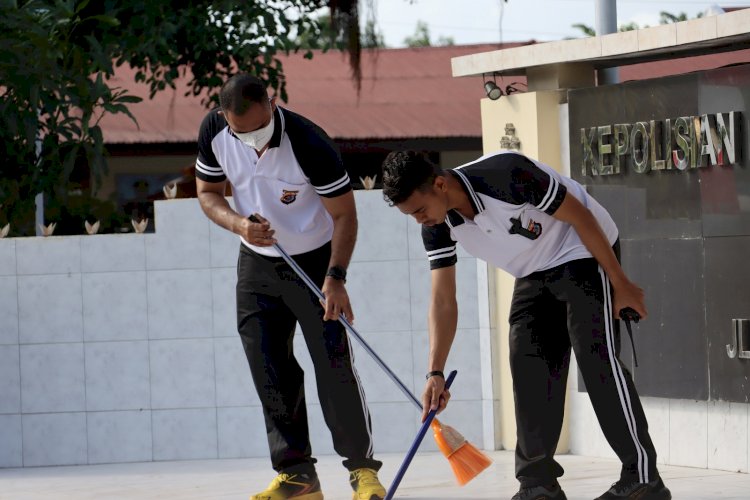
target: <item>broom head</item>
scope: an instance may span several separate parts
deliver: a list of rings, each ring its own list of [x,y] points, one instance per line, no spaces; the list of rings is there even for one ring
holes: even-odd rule
[[[444,425],[436,419],[431,424],[437,446],[443,454],[448,459],[457,481],[460,486],[465,485],[485,469],[492,463],[491,459],[467,441],[460,433],[450,426]]]

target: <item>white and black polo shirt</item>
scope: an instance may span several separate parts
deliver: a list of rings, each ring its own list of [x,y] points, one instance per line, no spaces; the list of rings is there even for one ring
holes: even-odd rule
[[[515,277],[522,277],[537,271],[548,269],[573,260],[592,257],[571,225],[552,217],[561,204],[567,192],[575,197],[593,213],[611,244],[618,239],[617,227],[608,212],[575,181],[556,172],[551,167],[514,152],[501,151],[447,171],[460,182],[469,198],[475,214],[473,222],[454,210],[449,211],[444,222],[438,225],[422,227],[422,237],[432,270],[456,264],[456,245],[457,241],[470,254],[508,272]]]
[[[268,219],[277,239],[286,252],[293,255],[310,251],[320,247],[331,240],[333,232],[332,218],[322,203],[320,197],[336,197],[351,190],[350,180],[336,145],[321,128],[302,116],[276,106],[274,131],[268,147],[260,159],[254,149],[245,144],[233,134],[218,108],[210,111],[201,124],[198,141],[199,153],[196,165],[196,176],[203,181],[218,182],[228,179],[232,186],[235,209],[240,215],[248,216],[256,212]],[[242,239],[242,243],[261,255],[280,256],[272,247],[260,247],[252,245]]]

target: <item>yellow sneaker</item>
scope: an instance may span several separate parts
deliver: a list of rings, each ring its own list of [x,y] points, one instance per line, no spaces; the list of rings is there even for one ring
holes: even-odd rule
[[[285,500],[289,499],[302,500],[322,500],[324,499],[318,478],[313,474],[293,474],[281,473],[271,482],[266,490],[251,496],[249,500]]]
[[[350,483],[354,491],[353,500],[383,500],[386,494],[386,490],[380,482],[378,478],[375,470],[367,468],[361,468],[350,472]]]

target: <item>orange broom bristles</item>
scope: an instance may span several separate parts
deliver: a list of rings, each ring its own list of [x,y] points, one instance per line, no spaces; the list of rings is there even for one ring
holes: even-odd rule
[[[449,462],[459,485],[463,486],[477,476],[492,463],[491,459],[467,441],[460,433],[450,426],[444,425],[436,419],[431,424],[437,446]]]

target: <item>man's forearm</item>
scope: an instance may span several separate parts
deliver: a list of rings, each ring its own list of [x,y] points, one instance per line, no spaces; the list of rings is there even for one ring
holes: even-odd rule
[[[334,219],[334,229],[331,244],[331,256],[328,267],[337,266],[347,269],[350,262],[356,241],[358,225],[356,212],[349,214],[341,215]]]
[[[584,245],[598,262],[604,270],[612,283],[616,286],[622,282],[627,282],[628,280],[612,248],[603,231],[594,217],[589,212],[587,219],[576,225],[575,229]]]
[[[453,303],[439,303],[433,302],[430,307],[428,318],[429,330],[430,349],[428,359],[428,371],[438,370],[443,371],[456,333],[458,312],[457,305],[454,300]]]
[[[598,262],[607,274],[610,280],[616,288],[621,284],[625,284],[629,282],[618,261],[609,241],[597,220],[589,209],[584,206],[580,201],[568,192],[554,216],[556,218],[572,225],[586,248]]]
[[[198,195],[201,208],[209,219],[218,225],[232,232],[237,232],[236,228],[239,227],[239,223],[242,221],[243,217],[233,210],[224,196],[214,192],[203,192]]]

